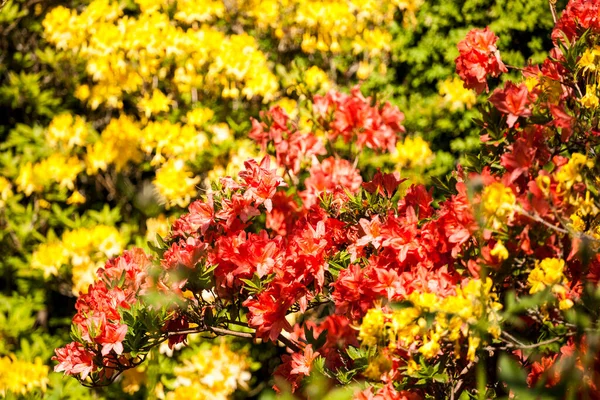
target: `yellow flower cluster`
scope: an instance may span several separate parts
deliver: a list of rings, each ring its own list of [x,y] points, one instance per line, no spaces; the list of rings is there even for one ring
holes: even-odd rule
[[[209,346],[202,346],[190,357],[184,359],[181,366],[175,367],[177,389],[166,394],[166,400],[201,400],[205,399],[224,400],[228,399],[238,388],[247,389],[247,385],[251,377],[249,370],[250,364],[245,352],[233,352],[223,341],[220,346],[213,345]]]
[[[68,149],[72,149],[75,145],[80,146],[84,145],[88,136],[88,129],[85,121],[82,117],[78,116],[73,117],[71,114],[63,113],[54,117],[46,131],[46,142],[53,148],[60,147]]]
[[[73,294],[86,293],[89,285],[96,279],[96,270],[104,265],[106,259],[116,256],[122,252],[125,240],[115,227],[104,225],[97,225],[92,228],[80,228],[65,232],[59,240],[50,240],[46,243],[41,244],[32,255],[31,264],[33,268],[42,270],[46,278],[52,275],[57,276],[62,266],[71,266],[73,289]]]
[[[197,195],[197,187],[200,182],[200,178],[194,176],[191,170],[185,165],[184,161],[180,159],[168,161],[156,171],[156,175],[154,180],[154,184],[157,189],[158,193],[162,196],[167,208],[175,206],[184,207]]]
[[[18,190],[24,193],[28,196],[35,192],[40,193],[49,188],[54,184],[58,184],[60,188],[65,188],[70,190],[74,190],[74,184],[77,177],[84,169],[84,163],[76,157],[66,156],[60,153],[54,153],[47,158],[35,163],[29,162],[22,166],[16,181]]]
[[[60,150],[54,152],[48,157],[35,162],[26,162],[20,166],[19,173],[14,181],[17,190],[29,196],[35,193],[39,194],[52,189],[57,185],[60,190],[66,190],[72,192],[67,200],[67,204],[76,204],[85,202],[85,198],[75,189],[75,183],[78,177],[85,169],[86,163],[77,156],[78,149],[83,148],[89,139],[89,129],[84,119],[78,116],[74,117],[70,114],[59,114],[53,118],[48,127],[44,132],[44,137],[48,147]]]
[[[6,203],[7,202],[9,198],[13,196],[12,185],[10,181],[6,178],[2,176],[0,176],[0,210],[5,207]]]
[[[169,110],[173,100],[156,87],[158,80],[182,93],[197,97],[196,90],[201,89],[212,95],[216,94],[226,98],[253,98],[257,96],[269,102],[278,92],[278,82],[271,70],[265,54],[261,52],[255,39],[245,33],[227,35],[211,26],[193,24],[188,29],[177,25],[170,18],[167,10],[157,3],[141,2],[141,12],[138,16],[124,15],[118,1],[104,0],[94,0],[80,13],[61,6],[49,12],[43,22],[46,39],[60,49],[71,50],[86,64],[86,71],[93,83],[79,88],[77,94],[80,100],[86,101],[93,110],[102,104],[115,108],[123,108],[124,95],[137,95],[141,97],[137,107],[147,116]],[[200,2],[180,1],[177,5],[175,20],[187,23],[210,19],[200,15],[211,11]]]
[[[559,308],[563,310],[571,308],[573,304],[572,300],[566,298],[566,288],[562,285],[568,281],[564,275],[565,264],[564,260],[555,258],[546,258],[541,261],[536,261],[536,266],[530,273],[528,279],[528,284],[530,287],[530,295],[542,291],[548,287],[552,287],[552,291],[559,299]]]
[[[41,358],[36,358],[33,363],[17,359],[13,353],[7,356],[0,357],[0,396],[5,397],[10,394],[17,395],[25,395],[36,389],[40,389],[44,393],[48,384],[49,383],[48,374],[49,367],[43,364]]]
[[[140,143],[141,131],[139,125],[127,115],[123,115],[117,119],[111,119],[106,127],[101,134],[99,140],[86,148],[86,156],[85,161],[88,174],[92,175],[102,171],[106,171],[109,165],[114,164],[117,171],[123,170],[129,162],[138,163],[143,159],[143,155],[140,150]]]
[[[557,190],[560,193],[568,194],[576,183],[581,183],[583,180],[582,171],[586,168],[594,168],[594,161],[579,153],[573,153],[567,164],[563,165],[556,174],[556,179],[558,183]],[[568,202],[572,203],[578,200],[575,198],[570,198]]]
[[[600,56],[600,47],[598,45],[592,49],[586,49],[577,63],[577,68],[591,79],[587,80],[592,82],[592,84],[586,84],[586,93],[579,101],[584,108],[594,109],[598,108],[600,101],[598,97],[598,85],[596,84],[598,75],[598,71]]]
[[[400,347],[411,350],[411,355],[420,354],[428,360],[440,354],[443,343],[455,343],[455,357],[461,357],[461,339],[467,339],[467,359],[473,361],[482,342],[481,333],[474,327],[485,320],[487,324],[487,332],[496,338],[500,335],[500,317],[498,312],[502,306],[498,301],[497,295],[492,292],[492,281],[488,278],[484,284],[481,280],[474,279],[456,288],[456,294],[444,298],[432,293],[413,293],[406,298],[412,305],[387,313],[377,307],[368,311],[360,327],[359,338],[364,346],[386,346],[392,350]],[[434,321],[429,324],[426,319],[426,315],[434,314]]]
[[[229,163],[225,166],[217,165],[209,172],[205,182],[208,186],[212,182],[216,181],[219,177],[228,176],[236,176],[244,167],[244,162],[249,159],[253,159],[260,161],[259,154],[254,143],[248,140],[240,140],[236,142],[237,146],[229,155]]]
[[[481,201],[483,214],[486,219],[488,224],[494,229],[498,230],[505,224],[512,219],[516,209],[516,198],[511,189],[499,182],[495,182],[487,186],[483,189]]]
[[[435,157],[429,146],[428,142],[427,142],[418,136],[412,137],[408,136],[401,142],[399,141],[396,147],[396,151],[391,154],[391,160],[401,168],[423,168],[431,165]]]
[[[208,148],[208,137],[204,132],[198,131],[194,125],[190,124],[173,124],[165,120],[158,122],[150,122],[144,127],[141,137],[141,146],[144,152],[148,155],[154,154],[152,162],[155,165],[164,163],[166,159],[178,158],[182,160],[193,160],[202,151]]]
[[[469,109],[477,102],[475,91],[464,88],[462,80],[457,77],[453,78],[448,78],[441,83],[439,89],[439,94],[443,97],[443,101],[452,111],[463,110],[465,107]]]
[[[528,284],[531,286],[530,291],[531,294],[544,290],[547,286],[551,286],[566,281],[564,274],[565,263],[563,259],[549,258],[545,258],[544,260],[536,263],[536,267],[532,270],[528,278]]]

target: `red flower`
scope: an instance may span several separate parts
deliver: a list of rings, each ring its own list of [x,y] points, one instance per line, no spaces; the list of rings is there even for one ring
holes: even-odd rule
[[[552,38],[554,42],[562,41],[566,37],[567,40],[573,42],[584,32],[588,29],[596,32],[600,31],[600,5],[597,1],[583,0],[570,0],[561,17],[557,22],[552,33]]]
[[[312,364],[315,359],[319,356],[319,352],[314,352],[310,344],[305,347],[303,354],[297,353],[292,354],[291,368],[290,375],[301,375],[308,376],[312,368]]]
[[[528,92],[527,87],[524,83],[518,86],[509,81],[504,89],[496,89],[489,99],[490,101],[498,110],[507,115],[507,123],[510,129],[512,128],[519,117],[526,117],[531,116],[531,110],[527,108],[528,102]]]
[[[172,270],[183,266],[190,269],[195,267],[197,263],[205,253],[208,246],[207,244],[194,237],[190,237],[186,240],[181,240],[172,244],[170,248],[164,253],[161,263],[162,267],[167,270]]]
[[[501,60],[499,52],[495,45],[498,38],[487,26],[484,30],[474,29],[469,32],[464,40],[458,43],[459,57],[455,60],[457,72],[463,81],[465,88],[475,89],[479,93],[489,90],[486,79],[488,74],[494,77],[498,76],[503,72],[507,72],[507,68]]]
[[[393,197],[401,183],[408,179],[400,179],[399,174],[397,173],[382,173],[378,171],[370,182],[366,182],[361,185],[367,192],[372,193],[376,192],[381,195],[389,198]]]
[[[283,296],[279,292],[277,296],[273,293],[269,291],[264,291],[255,298],[251,298],[245,301],[243,305],[249,309],[248,318],[248,325],[256,329],[256,336],[276,342],[278,337],[282,330],[292,332],[292,327],[285,317],[289,308],[295,300],[294,298],[290,299],[289,296]]]
[[[55,356],[51,358],[54,361],[58,361],[60,363],[54,367],[54,372],[59,372],[64,371],[65,375],[80,375],[80,379],[84,380],[92,372],[96,369],[96,367],[93,362],[95,354],[85,349],[85,347],[81,344],[76,342],[72,342],[62,348],[55,349]]]
[[[253,160],[248,160],[244,162],[245,169],[239,173],[239,177],[244,180],[244,186],[246,190],[244,193],[244,198],[252,201],[255,207],[259,207],[262,203],[269,212],[272,208],[272,203],[271,199],[274,195],[278,187],[287,186],[282,178],[278,176],[275,169],[270,170],[270,158],[267,156],[264,157],[259,165]]]
[[[333,192],[338,187],[342,189],[341,192],[334,193],[339,201],[344,195],[345,191],[352,193],[356,193],[360,188],[362,182],[362,178],[358,170],[347,160],[330,157],[325,159],[319,164],[314,164],[310,170],[310,177],[305,180],[306,189],[299,194],[303,201],[303,206],[307,209],[318,203],[319,197],[323,192]]]

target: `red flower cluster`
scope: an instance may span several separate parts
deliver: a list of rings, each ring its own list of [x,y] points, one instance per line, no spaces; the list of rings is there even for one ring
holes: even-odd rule
[[[316,114],[329,134],[329,138],[332,142],[340,136],[346,143],[354,143],[359,151],[366,147],[376,150],[385,150],[392,152],[395,148],[399,134],[405,132],[405,128],[401,125],[405,115],[389,103],[372,105],[372,99],[363,97],[358,86],[353,88],[350,95],[331,90],[326,96],[315,96],[313,108]]]
[[[69,375],[79,375],[80,379],[84,380],[93,372],[101,369],[104,377],[111,377],[121,364],[130,364],[130,359],[124,355],[124,342],[128,329],[122,318],[121,310],[130,309],[133,304],[139,301],[138,297],[150,285],[147,281],[147,274],[150,263],[149,257],[140,249],[134,249],[126,252],[121,256],[111,260],[106,263],[105,267],[98,270],[98,275],[100,279],[90,286],[87,293],[80,296],[76,304],[77,314],[73,317],[74,331],[79,340],[71,343],[64,348],[58,349],[53,359],[60,363],[54,367],[56,372],[63,371]],[[97,360],[102,360],[100,365]]]
[[[273,144],[278,165],[284,167],[294,174],[298,174],[303,164],[313,162],[317,156],[327,154],[324,145],[318,137],[311,133],[304,133],[299,131],[296,122],[292,121],[281,107],[277,106],[270,109],[268,113],[261,112],[261,121],[252,118],[252,128],[248,135],[260,145],[263,152],[266,151],[268,142]]]
[[[469,32],[464,40],[458,43],[459,57],[455,60],[457,73],[459,74],[464,83],[465,88],[474,89],[479,93],[488,90],[487,80],[487,76],[497,77],[503,72],[507,72],[507,68],[502,61],[496,45],[498,38],[487,26],[484,30],[474,29]]]
[[[595,32],[600,32],[600,5],[597,1],[583,0],[571,0],[568,4],[561,17],[557,22],[552,33],[552,39],[556,42],[566,39],[570,42],[574,41],[582,35],[585,31],[589,29]]]

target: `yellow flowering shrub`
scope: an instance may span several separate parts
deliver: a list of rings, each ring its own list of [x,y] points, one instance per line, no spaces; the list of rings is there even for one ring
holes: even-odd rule
[[[209,398],[217,400],[227,400],[238,389],[248,389],[247,385],[251,377],[250,366],[245,352],[233,352],[223,341],[221,344],[213,346],[199,346],[194,353],[184,359],[174,370],[176,377],[175,389],[166,395],[166,400],[200,400]]]
[[[396,147],[396,151],[391,156],[392,161],[400,168],[422,168],[431,164],[435,156],[431,150],[428,143],[419,136],[412,137],[406,136],[403,141],[399,141]]]
[[[116,256],[124,250],[125,238],[115,227],[103,225],[96,225],[91,228],[80,228],[64,232],[60,240],[50,240],[40,245],[33,254],[31,258],[31,266],[36,269],[42,270],[45,277],[54,276],[66,272],[63,268],[67,266],[72,275],[72,293],[77,296],[81,293],[86,293],[89,285],[96,279],[96,270],[104,265],[106,259]]]
[[[48,374],[50,369],[40,358],[36,358],[33,363],[17,359],[13,353],[7,356],[0,357],[0,396],[5,397],[12,393],[14,395],[25,395],[35,389],[39,389],[45,393],[49,381]]]
[[[439,88],[439,93],[443,98],[443,102],[453,111],[469,109],[475,104],[477,99],[474,91],[470,89],[465,88],[462,81],[457,77],[452,78],[448,78],[440,83]]]

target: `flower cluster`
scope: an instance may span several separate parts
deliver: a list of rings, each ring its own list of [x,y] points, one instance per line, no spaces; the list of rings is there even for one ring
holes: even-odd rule
[[[49,240],[39,246],[32,256],[31,267],[42,270],[45,277],[63,275],[63,266],[69,266],[72,274],[72,292],[76,296],[87,291],[89,285],[97,279],[96,270],[103,265],[105,260],[121,253],[124,249],[124,238],[115,227],[103,225],[97,225],[92,228],[81,228],[64,232],[60,240]]]
[[[482,30],[473,30],[469,32],[464,40],[458,43],[458,47],[460,54],[456,61],[456,71],[460,76],[464,83],[465,88],[474,89],[479,93],[488,90],[487,76],[498,77],[503,72],[507,72],[506,67],[500,58],[500,54],[495,44],[498,38],[488,27]]]
[[[176,389],[166,394],[166,400],[179,400],[190,399],[199,400],[210,398],[217,400],[228,400],[237,388],[248,388],[248,382],[251,377],[247,358],[243,352],[237,353],[228,348],[224,341],[220,345],[210,346],[203,346],[198,349],[188,358],[183,361],[182,365],[175,367],[176,381]]]
[[[38,388],[45,391],[49,381],[48,375],[49,369],[40,358],[36,358],[34,362],[29,362],[17,359],[14,354],[0,357],[0,395],[4,397],[10,397],[10,395],[25,395],[34,389]]]
[[[112,259],[96,272],[100,278],[89,286],[87,293],[80,296],[76,304],[77,313],[73,318],[73,335],[76,340],[63,348],[57,349],[53,360],[59,361],[54,371],[63,371],[67,374],[77,376],[83,381],[89,378],[92,383],[115,377],[125,369],[132,368],[140,362],[141,356],[124,353],[126,349],[124,343],[129,329],[123,317],[123,310],[131,310],[148,286],[147,275],[149,271],[150,259],[140,248],[125,252],[122,256]]]

